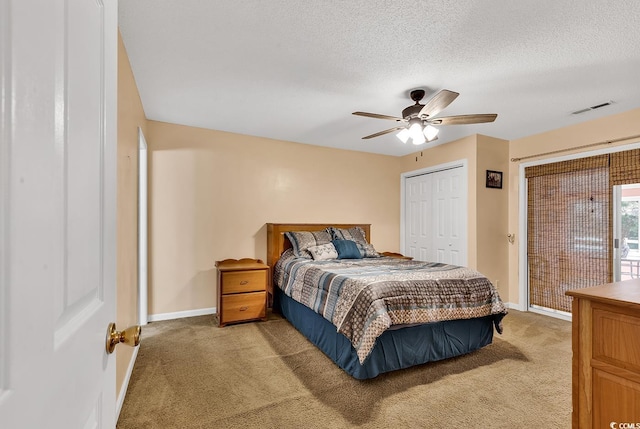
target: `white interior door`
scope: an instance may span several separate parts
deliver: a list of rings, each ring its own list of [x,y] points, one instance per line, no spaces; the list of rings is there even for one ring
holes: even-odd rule
[[[405,215],[404,226],[405,236],[403,252],[417,260],[440,262],[458,265],[467,265],[467,248],[466,229],[467,217],[466,202],[467,201],[465,167],[456,167],[428,172],[405,179]]]
[[[2,0],[0,15],[2,74],[2,146],[0,150],[0,257],[0,425],[4,428],[115,428],[115,357],[104,352],[107,324],[115,318],[116,147],[117,3],[113,0]]]

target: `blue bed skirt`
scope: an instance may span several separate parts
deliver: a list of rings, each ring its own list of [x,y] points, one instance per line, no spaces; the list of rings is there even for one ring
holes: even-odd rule
[[[293,326],[337,364],[341,368],[356,379],[371,379],[382,373],[462,355],[486,346],[492,342],[494,326],[494,315],[480,318],[439,322],[386,331],[378,338],[372,351],[362,365],[359,361],[356,352],[347,338],[336,330],[335,326],[320,315],[284,294],[279,288],[275,287],[274,310],[279,311]]]

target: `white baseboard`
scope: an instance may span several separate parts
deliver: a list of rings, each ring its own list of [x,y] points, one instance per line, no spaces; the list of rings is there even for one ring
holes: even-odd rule
[[[543,308],[537,308],[534,306],[529,307],[528,309],[523,307],[519,304],[507,302],[506,301],[505,305],[508,309],[512,309],[524,312],[530,312],[539,314],[564,320],[571,321],[572,319],[571,313],[569,313]]]
[[[520,304],[507,302],[506,301],[505,305],[508,309],[512,309],[525,312],[527,310],[522,306]]]
[[[206,315],[215,314],[217,311],[216,306],[211,308],[207,308],[167,313],[163,313],[151,315],[148,316],[148,321],[151,322],[167,320]]]
[[[118,395],[116,406],[116,423],[118,419],[123,405],[130,380],[139,349],[139,346],[135,347],[125,375],[125,378],[122,385],[121,390]]]
[[[539,314],[560,319],[568,321],[572,321],[572,314],[567,312],[550,309],[542,307],[531,306],[528,311]]]

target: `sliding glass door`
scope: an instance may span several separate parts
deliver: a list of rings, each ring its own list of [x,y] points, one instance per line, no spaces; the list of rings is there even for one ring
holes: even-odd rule
[[[639,245],[640,241],[640,184],[627,184],[625,185],[615,186],[613,191],[614,235],[614,281],[627,280],[634,278],[640,278],[640,249]]]

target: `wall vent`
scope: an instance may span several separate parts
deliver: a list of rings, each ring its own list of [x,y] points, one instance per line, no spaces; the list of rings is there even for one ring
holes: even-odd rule
[[[589,107],[572,112],[573,115],[582,114],[580,113],[585,113],[585,112],[601,108],[613,104],[613,101],[609,101]]]

